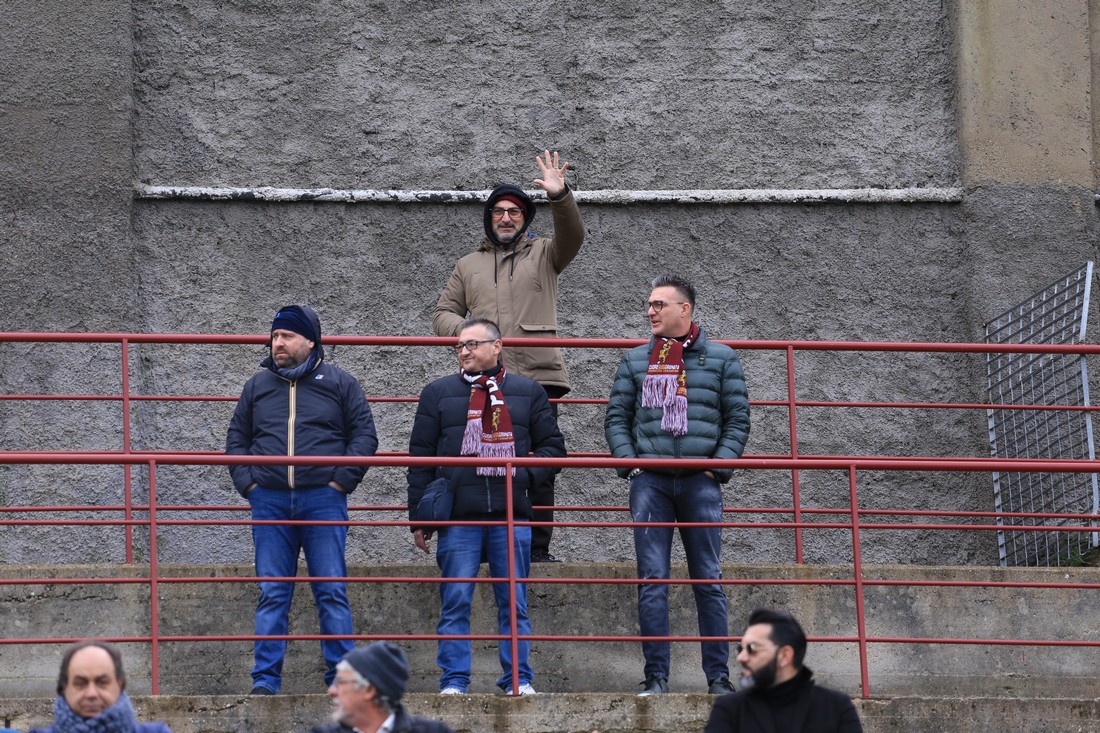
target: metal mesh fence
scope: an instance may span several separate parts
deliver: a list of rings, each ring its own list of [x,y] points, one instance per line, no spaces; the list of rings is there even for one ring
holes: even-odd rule
[[[1075,344],[1085,340],[1093,266],[1091,261],[1082,268],[1062,278],[986,324],[986,343]],[[987,356],[988,393],[991,404],[1054,406],[1089,406],[1087,365],[1083,354],[994,353]],[[993,458],[1094,459],[1091,413],[1075,410],[989,409],[988,414],[989,441]],[[994,472],[993,477],[995,508],[997,512],[1024,512],[1077,514],[1096,513],[1100,499],[1096,474]],[[1058,566],[1080,564],[1090,549],[1097,546],[1097,533],[1024,530],[1005,526],[1021,524],[1021,520],[999,518],[998,544],[1001,566]],[[1037,522],[1065,526],[1086,526],[1085,520],[1057,519]]]

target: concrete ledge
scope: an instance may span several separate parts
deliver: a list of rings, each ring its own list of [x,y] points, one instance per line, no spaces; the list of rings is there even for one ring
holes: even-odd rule
[[[714,698],[700,694],[674,694],[645,698],[628,695],[591,693],[587,694],[543,694],[525,699],[483,694],[446,698],[433,694],[409,694],[406,701],[413,713],[443,720],[460,733],[492,731],[507,733],[652,733],[703,729]],[[1100,703],[1099,699],[1031,698],[957,698],[901,697],[877,700],[854,700],[867,733],[964,733],[1009,730],[1019,733],[1045,733],[1049,731],[1100,732]],[[332,703],[324,695],[283,695],[274,697],[252,698],[245,696],[183,696],[133,697],[140,719],[165,721],[175,733],[299,733],[329,718]],[[52,716],[52,698],[0,701],[0,722],[22,731],[48,723]]]
[[[864,589],[868,634],[873,638],[1087,640],[1100,643],[1100,628],[1091,623],[1100,571],[1096,568],[1018,569],[866,565],[863,581],[1080,583],[1080,588],[869,585]],[[870,696],[1012,697],[1089,697],[1095,695],[1100,647],[874,642],[867,648]],[[245,695],[250,688],[251,642],[206,640],[215,636],[251,635],[257,591],[254,583],[164,583],[159,584],[160,635],[203,639],[195,642],[164,642],[159,645],[160,692],[167,695]],[[113,565],[0,567],[0,627],[8,637],[34,639],[95,637],[132,638],[150,634],[149,587],[144,584],[12,584],[4,579],[76,577],[134,579],[148,572],[148,567]],[[749,611],[762,605],[790,609],[802,621],[811,637],[853,638],[856,634],[854,587],[827,583],[851,580],[850,566],[727,565],[724,576],[750,582],[728,586],[731,635],[738,635]],[[358,641],[386,636],[409,637],[433,633],[438,619],[437,568],[426,565],[350,566],[353,578],[424,578],[430,582],[352,582],[349,587]],[[548,639],[531,644],[536,689],[548,693],[634,693],[643,677],[640,644],[627,641],[571,641]],[[530,583],[529,598],[535,635],[579,637],[637,635],[635,584],[609,582],[581,585]],[[38,697],[52,692],[61,645],[56,643],[0,644],[0,698]],[[812,642],[806,661],[823,684],[861,696],[858,645],[849,641]],[[284,669],[284,694],[323,694],[322,665],[316,640],[291,642]],[[670,686],[674,693],[705,692],[697,642],[674,643]],[[635,577],[633,564],[537,564],[534,576],[616,581]],[[412,667],[409,692],[428,693],[438,690],[434,640],[405,639]],[[492,693],[499,670],[495,641],[474,641],[472,693]],[[151,693],[151,655],[149,643],[122,644],[133,694]],[[691,588],[677,585],[670,590],[672,632],[679,637],[697,634]],[[162,577],[250,576],[249,565],[160,566]],[[474,634],[496,634],[495,613],[489,584],[478,584],[471,627]],[[289,628],[296,634],[318,633],[311,595],[304,586],[296,594]],[[675,577],[686,577],[686,568],[674,566]]]

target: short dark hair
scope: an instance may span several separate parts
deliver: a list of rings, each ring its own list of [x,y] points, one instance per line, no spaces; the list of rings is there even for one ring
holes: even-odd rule
[[[671,274],[663,274],[654,278],[651,284],[651,288],[655,289],[659,287],[671,287],[675,288],[683,299],[691,306],[694,312],[696,300],[696,291],[692,284],[684,278]]]
[[[57,694],[62,696],[69,681],[69,668],[71,660],[76,653],[86,648],[93,647],[106,651],[112,659],[116,678],[120,685],[124,687],[125,677],[121,654],[117,648],[106,642],[95,640],[84,640],[69,647],[62,657],[57,687]]]
[[[779,647],[784,646],[791,646],[794,651],[793,663],[796,669],[801,669],[807,648],[807,641],[804,631],[796,619],[789,613],[767,609],[757,609],[752,612],[749,619],[749,625],[764,624],[771,624],[770,640]]]
[[[477,317],[472,317],[464,320],[460,327],[460,332],[465,329],[477,326],[485,326],[489,337],[494,340],[501,339],[501,333],[499,328],[495,322],[487,318]]]

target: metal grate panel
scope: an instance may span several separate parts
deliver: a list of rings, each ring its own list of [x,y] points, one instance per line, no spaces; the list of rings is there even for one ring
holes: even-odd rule
[[[1094,264],[1090,261],[1082,268],[1068,275],[986,324],[986,343],[1073,344],[1084,342]],[[990,403],[1056,406],[1089,405],[1087,365],[1083,354],[1020,354],[987,354],[987,380]],[[996,458],[1089,459],[1095,458],[1091,414],[1083,411],[990,409],[987,414],[991,455]],[[1030,512],[1080,514],[1097,512],[1100,496],[1096,474],[993,473],[995,510],[999,512]],[[1099,541],[1096,533],[1021,530],[1008,527],[997,532],[1001,566],[1057,566],[1077,564]],[[1082,520],[1046,520],[1061,526],[1085,526]],[[1022,522],[998,518],[999,526]]]

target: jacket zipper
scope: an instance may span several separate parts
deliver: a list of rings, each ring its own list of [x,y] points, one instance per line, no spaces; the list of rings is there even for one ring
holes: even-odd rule
[[[295,432],[296,410],[296,391],[297,381],[290,382],[289,393],[287,436],[288,457],[295,456]],[[288,484],[291,489],[295,489],[295,466],[288,465],[287,470],[288,480]]]

